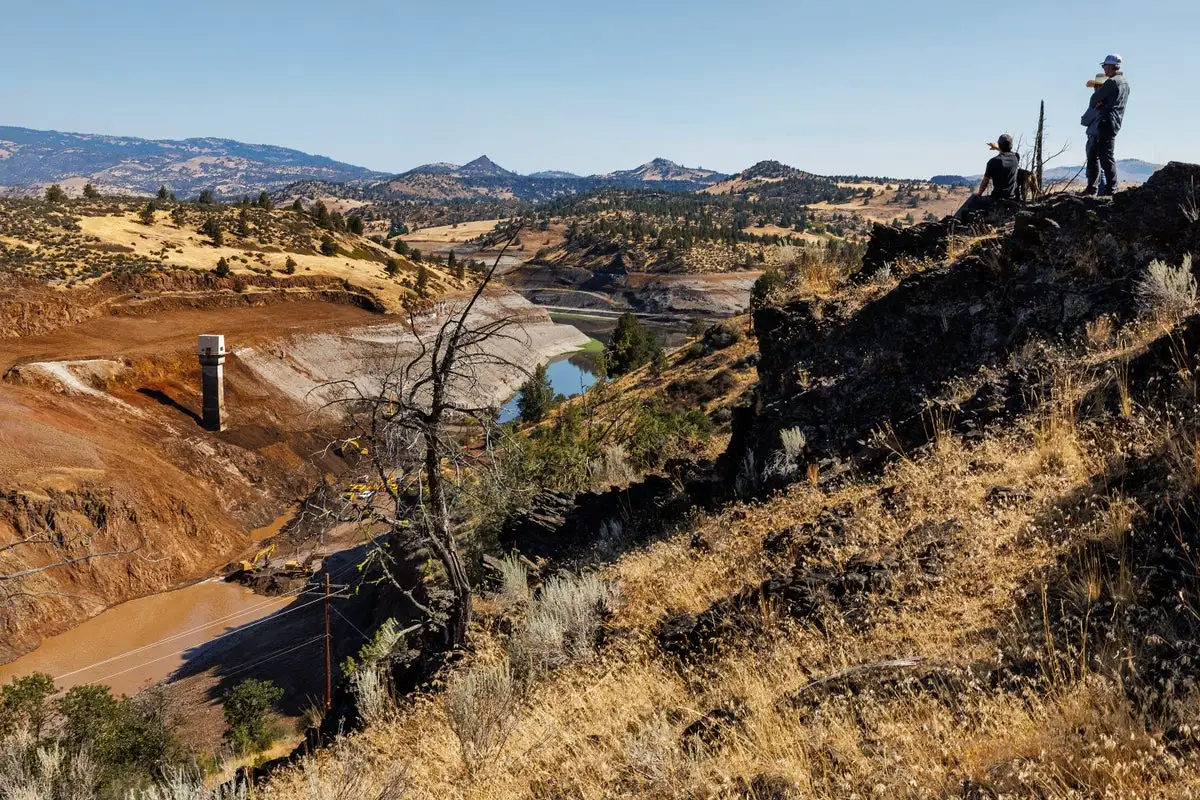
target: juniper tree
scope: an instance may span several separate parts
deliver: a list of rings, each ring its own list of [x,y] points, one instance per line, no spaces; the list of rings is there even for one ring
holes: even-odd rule
[[[58,184],[54,184],[45,189],[45,200],[49,203],[55,204],[60,203],[66,200],[67,196],[64,190]]]
[[[520,395],[518,401],[518,408],[521,420],[529,423],[538,422],[545,418],[552,409],[555,401],[555,395],[549,377],[546,365],[539,364],[520,387]]]
[[[259,195],[257,202],[258,207],[268,211],[273,208],[273,204],[266,190],[262,190]]]
[[[415,287],[418,296],[423,298],[427,296],[431,278],[429,269],[421,264],[418,269]]]
[[[167,186],[164,184],[159,187],[156,195],[159,200],[165,201],[169,199],[170,195],[170,191]]]
[[[101,194],[89,181],[83,189],[83,197],[90,199],[95,199],[100,198]]]
[[[142,224],[149,225],[153,225],[155,218],[155,208],[153,202],[148,202],[144,208],[139,213],[139,219]]]
[[[201,228],[200,232],[209,237],[214,246],[221,246],[223,243],[223,232],[219,216],[213,215],[206,218]]]

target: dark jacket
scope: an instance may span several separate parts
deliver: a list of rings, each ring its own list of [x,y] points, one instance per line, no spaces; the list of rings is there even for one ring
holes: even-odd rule
[[[1121,127],[1130,89],[1123,73],[1119,72],[1106,80],[1096,91],[1094,97],[1096,102],[1102,104],[1099,114],[1099,122],[1101,126],[1111,128],[1112,135],[1116,135]]]

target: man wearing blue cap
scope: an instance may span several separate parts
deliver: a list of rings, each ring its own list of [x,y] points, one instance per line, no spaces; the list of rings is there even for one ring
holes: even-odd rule
[[[1109,54],[1101,64],[1106,80],[1095,90],[1093,109],[1097,112],[1095,144],[1087,152],[1087,185],[1082,194],[1093,195],[1098,194],[1097,185],[1102,169],[1106,184],[1099,193],[1103,195],[1112,195],[1117,189],[1117,169],[1115,153],[1115,138],[1121,127],[1130,89],[1122,69],[1122,58],[1116,54]]]

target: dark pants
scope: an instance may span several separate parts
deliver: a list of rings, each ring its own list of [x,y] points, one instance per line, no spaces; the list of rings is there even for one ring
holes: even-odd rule
[[[972,193],[954,215],[958,221],[967,221],[976,215],[995,210],[1015,210],[1019,205],[1016,200],[1002,199],[992,195],[982,196]]]
[[[1088,139],[1087,162],[1087,178],[1089,190],[1095,189],[1102,170],[1104,175],[1104,184],[1101,188],[1101,194],[1112,194],[1117,188],[1117,168],[1115,154],[1115,136],[1110,125],[1101,123],[1097,135]]]

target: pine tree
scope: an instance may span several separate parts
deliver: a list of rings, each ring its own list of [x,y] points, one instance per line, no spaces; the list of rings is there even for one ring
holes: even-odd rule
[[[338,247],[335,240],[330,235],[325,235],[322,239],[320,249],[322,254],[328,256],[334,256],[338,254]]]
[[[142,224],[149,225],[153,225],[155,218],[155,208],[153,202],[148,202],[139,214],[139,219]]]
[[[244,238],[250,235],[249,217],[247,208],[243,206],[239,211],[237,232],[239,236]]]
[[[518,408],[521,420],[528,423],[539,422],[552,410],[555,402],[555,395],[549,377],[546,365],[540,363],[521,386],[518,401]]]
[[[312,212],[314,224],[319,227],[328,229],[330,226],[330,215],[328,209],[322,201],[318,201],[314,204]]]
[[[160,200],[165,201],[170,198],[170,192],[167,186],[161,184],[156,196]]]
[[[45,191],[45,200],[49,203],[56,204],[64,201],[68,198],[65,192],[57,183],[48,187]]]
[[[223,243],[223,233],[219,217],[214,215],[207,218],[203,224],[200,232],[209,237],[214,246],[221,246]]]
[[[212,190],[205,189],[200,192],[197,201],[200,205],[210,205],[214,203],[214,195]]]
[[[304,212],[303,204],[300,198],[296,198],[293,202],[291,206],[291,211],[295,213],[300,214]]]
[[[231,274],[231,270],[225,257],[220,257],[212,273],[218,277],[226,277]]]
[[[422,264],[419,266],[416,280],[415,289],[419,297],[425,298],[428,294],[431,277],[429,269]]]
[[[257,203],[258,207],[268,211],[273,208],[273,204],[267,192],[264,190],[259,193]]]
[[[361,217],[357,216],[350,216],[346,221],[349,232],[360,236],[365,232],[364,223]]]
[[[89,181],[83,189],[83,197],[90,199],[95,199],[100,198],[101,194]]]
[[[657,336],[650,330],[631,312],[625,312],[619,319],[611,339],[605,350],[605,358],[608,374],[615,376],[623,375],[653,360],[663,350]]]

